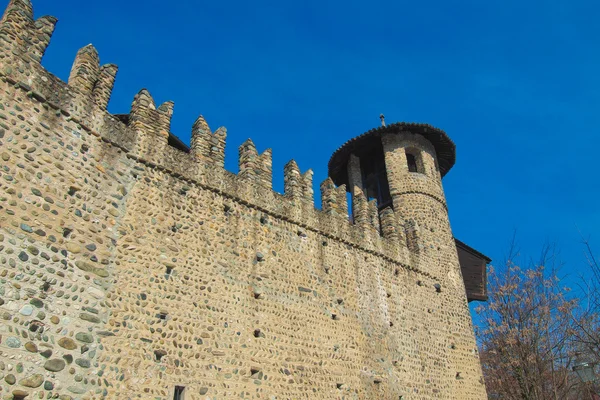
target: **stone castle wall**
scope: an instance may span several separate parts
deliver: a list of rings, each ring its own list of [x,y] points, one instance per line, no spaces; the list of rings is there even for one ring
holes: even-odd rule
[[[100,66],[95,48],[88,46],[79,51],[68,83],[60,81],[39,64],[57,20],[47,17],[34,21],[30,0],[11,0],[0,26],[0,398],[123,399],[172,399],[175,386],[183,386],[185,399],[259,398],[264,399],[480,399],[486,396],[460,272],[442,270],[436,251],[428,247],[416,251],[404,237],[401,217],[389,211],[382,218],[380,236],[377,213],[360,192],[355,194],[356,224],[348,221],[345,187],[336,188],[329,178],[321,184],[323,210],[314,209],[311,171],[302,174],[293,160],[285,166],[285,194],[271,191],[271,157],[268,151],[259,156],[251,140],[240,147],[240,172],[236,175],[223,169],[226,129],[212,132],[202,117],[194,124],[190,154],[167,145],[173,103],[157,106],[145,89],[136,96],[127,120],[110,115],[106,110],[117,68],[113,65]],[[454,248],[442,239],[446,255]]]

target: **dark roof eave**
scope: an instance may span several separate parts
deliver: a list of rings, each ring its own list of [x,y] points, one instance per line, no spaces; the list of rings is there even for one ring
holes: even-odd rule
[[[454,143],[444,131],[428,124],[399,122],[375,128],[368,131],[359,136],[349,140],[334,152],[328,164],[329,175],[338,186],[346,182],[347,177],[340,175],[341,171],[345,170],[347,161],[351,153],[365,143],[375,138],[387,133],[392,133],[409,132],[422,135],[433,144],[436,151],[440,173],[442,177],[451,169],[455,162],[455,151],[456,147]]]
[[[465,250],[480,258],[485,260],[487,265],[488,264],[493,260],[487,256],[468,245],[456,238],[454,238],[456,245],[463,248]]]

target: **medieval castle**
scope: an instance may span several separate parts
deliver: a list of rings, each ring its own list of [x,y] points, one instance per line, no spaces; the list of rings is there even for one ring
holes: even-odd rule
[[[201,116],[194,124],[189,148],[169,132],[173,103],[157,106],[146,89],[135,96],[129,114],[113,115],[106,110],[118,68],[113,64],[100,66],[97,51],[89,45],[78,52],[67,84],[44,69],[40,63],[55,27],[55,17],[33,18],[31,0],[11,0],[0,23],[0,399],[459,399],[484,399],[486,395],[467,300],[485,300],[486,257],[452,237],[441,179],[455,163],[455,146],[446,133],[429,125],[405,123],[385,124],[347,142],[334,153],[329,163],[329,178],[320,184],[322,210],[314,209],[312,171],[302,172],[293,160],[285,166],[285,194],[272,191],[271,152],[258,153],[250,139],[239,148],[239,174],[224,170],[225,127],[212,131]],[[353,196],[349,207],[346,192]]]

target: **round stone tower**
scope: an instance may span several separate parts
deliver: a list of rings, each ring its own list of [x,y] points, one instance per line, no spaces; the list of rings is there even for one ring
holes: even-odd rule
[[[329,175],[337,185],[346,184],[349,191],[354,194],[360,189],[369,200],[376,199],[380,213],[389,206],[393,209],[400,227],[402,245],[406,244],[410,252],[413,265],[441,279],[449,274],[456,278],[460,276],[459,268],[454,241],[449,222],[446,202],[442,185],[442,178],[455,163],[455,145],[444,131],[425,124],[401,123],[383,125],[347,142],[334,153],[329,163]]]
[[[398,260],[418,270],[418,275],[397,275],[406,282],[391,282],[398,296],[408,293],[389,314],[390,319],[403,319],[403,310],[421,310],[425,325],[407,324],[411,329],[390,336],[389,354],[406,352],[403,342],[415,340],[412,347],[419,362],[405,371],[420,371],[420,375],[404,377],[400,374],[401,387],[416,389],[422,398],[482,399],[485,394],[478,354],[454,237],[451,231],[442,183],[442,178],[455,164],[455,145],[444,131],[425,124],[395,123],[373,129],[349,141],[334,153],[329,163],[329,175],[336,185],[346,184],[354,199],[362,201],[364,195],[369,200],[376,200],[382,227],[388,227],[391,217],[394,235],[389,235],[382,228],[382,234],[393,240],[398,240]],[[357,217],[361,203],[353,207],[353,215]],[[425,385],[417,383],[424,376],[428,376]],[[424,290],[413,290],[410,285],[416,285]],[[367,312],[373,314],[373,306]],[[437,385],[433,390],[429,383]]]

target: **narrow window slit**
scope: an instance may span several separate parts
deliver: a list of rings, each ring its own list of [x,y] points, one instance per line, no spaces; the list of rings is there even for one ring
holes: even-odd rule
[[[170,279],[173,269],[172,267],[167,266],[166,269],[165,275],[165,279]]]
[[[185,387],[181,386],[175,386],[173,400],[182,400],[184,399],[184,395]]]
[[[407,153],[406,156],[408,167],[409,172],[418,172],[417,165],[416,157],[413,154]]]

